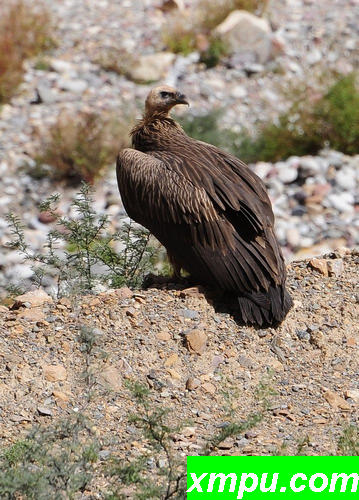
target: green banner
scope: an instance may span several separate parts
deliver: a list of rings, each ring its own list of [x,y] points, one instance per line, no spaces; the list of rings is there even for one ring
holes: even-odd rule
[[[246,499],[251,500],[268,498],[270,500],[280,498],[284,500],[294,498],[298,499],[327,498],[333,499],[340,498],[359,498],[359,457],[323,456],[237,456],[229,457],[213,456],[209,457],[187,457],[187,499],[197,498]]]

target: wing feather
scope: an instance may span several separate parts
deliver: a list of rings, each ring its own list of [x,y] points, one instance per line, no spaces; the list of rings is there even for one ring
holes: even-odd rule
[[[125,208],[130,217],[149,229],[179,261],[183,268],[199,278],[227,290],[235,289],[244,293],[269,289],[271,284],[279,284],[286,278],[283,258],[273,232],[273,215],[271,204],[262,181],[241,161],[211,145],[187,138],[186,147],[180,147],[175,152],[170,150],[158,150],[145,153],[131,149],[124,149],[118,157],[117,168],[118,183]]]

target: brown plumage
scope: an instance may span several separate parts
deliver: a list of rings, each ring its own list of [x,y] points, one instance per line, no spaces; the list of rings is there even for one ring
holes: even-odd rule
[[[125,149],[119,154],[117,162],[117,175],[119,188],[125,209],[130,217],[150,230],[159,241],[166,247],[170,260],[178,274],[181,268],[185,270],[199,283],[228,292],[238,297],[239,313],[244,323],[270,326],[283,320],[293,303],[285,288],[286,270],[282,254],[273,229],[274,219],[271,204],[262,181],[240,160],[214,146],[188,137],[182,129],[169,115],[170,109],[177,104],[187,104],[186,97],[169,86],[161,86],[152,90],[147,98],[144,117],[131,132],[133,149]]]

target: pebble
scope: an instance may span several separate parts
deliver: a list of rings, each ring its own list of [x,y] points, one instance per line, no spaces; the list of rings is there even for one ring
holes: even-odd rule
[[[53,410],[45,406],[39,406],[38,405],[37,410],[39,414],[39,415],[44,416],[53,416]]]
[[[88,88],[88,84],[85,80],[75,79],[72,80],[68,79],[62,78],[58,80],[58,85],[60,89],[71,92],[77,94],[81,94]]]
[[[285,184],[289,184],[293,182],[297,179],[298,175],[298,171],[296,167],[294,166],[289,166],[288,163],[283,162],[279,162],[275,164],[275,165],[278,171],[278,178],[281,182]]]
[[[304,340],[309,341],[310,339],[310,333],[308,331],[304,330],[296,330],[296,333],[298,337],[300,340]]]
[[[186,389],[192,391],[199,387],[201,383],[201,381],[197,378],[193,377],[189,377],[186,382]]]
[[[185,318],[188,319],[198,319],[199,317],[199,312],[195,310],[188,309],[184,309],[180,311],[179,310],[179,314]]]
[[[342,259],[333,259],[327,261],[327,264],[329,276],[333,276],[338,277],[342,275],[344,271],[344,264]]]
[[[50,382],[64,381],[67,377],[67,372],[65,367],[61,365],[44,365],[43,367],[43,371],[45,379]]]
[[[324,259],[314,258],[309,261],[309,265],[314,269],[320,272],[322,275],[327,276],[328,276],[328,265],[327,260]]]
[[[116,367],[112,366],[108,366],[101,372],[100,377],[101,381],[106,385],[112,390],[116,392],[118,392],[122,389],[121,375],[119,371]]]
[[[207,343],[208,338],[205,332],[197,329],[194,329],[186,335],[186,344],[189,351],[200,355],[204,353],[206,349]]]
[[[350,410],[350,405],[339,395],[333,391],[329,390],[327,390],[323,395],[326,400],[330,405],[330,406],[334,408],[338,408],[344,410]]]
[[[352,399],[355,403],[359,403],[359,389],[352,389],[345,391],[345,397],[348,398]]]

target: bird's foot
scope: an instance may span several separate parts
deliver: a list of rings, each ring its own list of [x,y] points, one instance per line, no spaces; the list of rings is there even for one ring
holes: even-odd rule
[[[176,276],[167,276],[155,275],[151,273],[146,275],[142,284],[143,288],[164,288],[171,285],[179,285],[184,286],[188,285],[188,279],[182,277]]]

